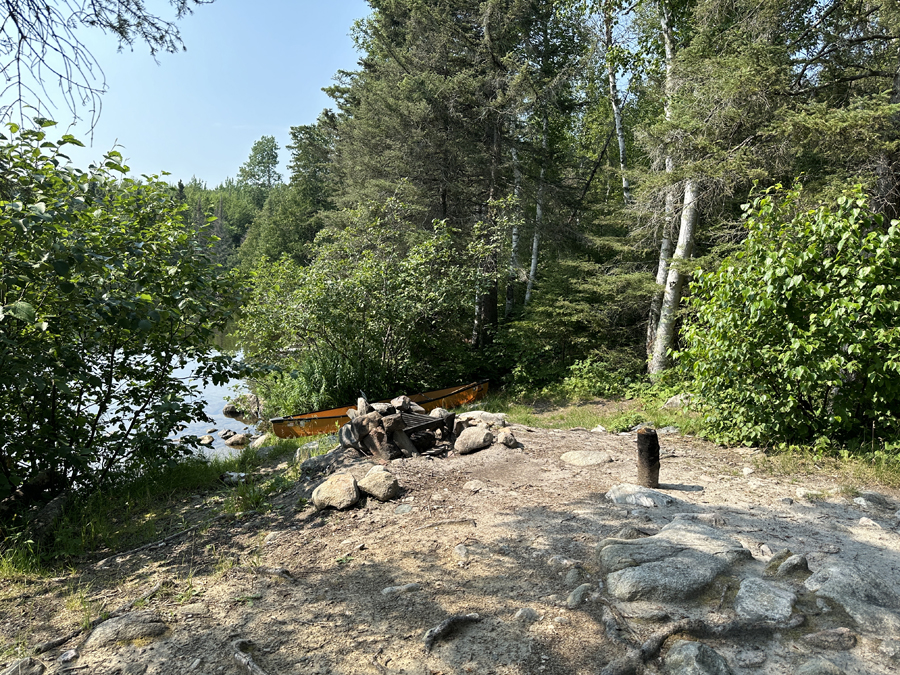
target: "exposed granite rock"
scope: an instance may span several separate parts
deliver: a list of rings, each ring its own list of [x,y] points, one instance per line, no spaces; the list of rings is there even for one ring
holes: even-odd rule
[[[84,651],[113,644],[161,636],[168,628],[155,611],[136,611],[112,618],[98,625],[89,635],[83,646]]]
[[[667,653],[664,663],[667,672],[679,675],[732,675],[732,672],[724,658],[709,646],[699,642],[681,640],[674,643]]]
[[[793,591],[773,583],[753,578],[748,578],[743,580],[735,600],[735,610],[739,617],[753,621],[765,620],[772,621],[784,621],[790,618],[797,596]]]
[[[879,577],[862,568],[849,565],[835,563],[820,568],[804,582],[807,589],[813,591],[820,597],[828,598],[841,605],[844,609],[863,629],[890,639],[900,639],[900,595],[895,584],[890,580]]]

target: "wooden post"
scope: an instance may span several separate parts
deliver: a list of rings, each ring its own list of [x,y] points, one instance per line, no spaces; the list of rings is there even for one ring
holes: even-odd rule
[[[657,432],[651,428],[640,428],[637,433],[638,463],[638,484],[650,488],[657,488],[659,484],[660,456],[660,449]]]

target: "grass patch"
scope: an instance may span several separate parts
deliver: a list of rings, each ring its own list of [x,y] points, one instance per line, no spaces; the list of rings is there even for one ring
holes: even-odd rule
[[[97,552],[120,552],[160,539],[205,520],[210,520],[222,511],[266,510],[269,497],[290,487],[299,476],[299,470],[292,465],[285,471],[271,473],[234,487],[225,486],[219,477],[226,472],[246,473],[250,477],[264,464],[294,457],[300,447],[300,459],[324,452],[331,447],[328,437],[284,440],[271,436],[264,458],[259,457],[257,450],[247,447],[236,455],[210,458],[190,457],[153,472],[97,490],[74,496],[55,528],[51,543],[40,547],[20,533],[8,532],[0,545],[0,576],[3,580],[30,579],[43,575],[52,575],[78,557]]]
[[[592,429],[599,425],[614,433],[626,431],[641,423],[648,423],[657,428],[675,426],[684,434],[692,435],[701,432],[701,421],[698,414],[688,410],[666,410],[661,407],[673,393],[671,389],[646,386],[635,398],[611,400],[587,400],[562,396],[550,398],[532,398],[528,403],[513,399],[502,392],[492,394],[474,405],[489,411],[506,413],[508,420],[512,423],[541,428],[562,429],[581,427]]]
[[[765,454],[757,456],[754,461],[755,468],[760,472],[792,479],[813,475],[830,475],[840,486],[839,491],[848,498],[859,494],[860,487],[878,484],[894,488],[900,488],[900,457],[891,450],[880,450],[861,452],[859,448],[850,446],[819,448],[791,445],[781,445],[771,449]]]

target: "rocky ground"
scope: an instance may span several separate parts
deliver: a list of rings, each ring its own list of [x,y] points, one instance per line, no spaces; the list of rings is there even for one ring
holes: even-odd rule
[[[662,435],[661,489],[651,494],[628,486],[635,478],[635,434],[619,435],[578,429],[562,431],[511,426],[520,447],[497,444],[471,455],[398,460],[387,466],[403,490],[392,502],[366,498],[347,510],[316,510],[308,501],[327,475],[305,476],[264,512],[217,518],[215,501],[202,494],[184,503],[184,528],[198,527],[157,546],[89,562],[56,579],[10,584],[0,594],[0,644],[7,644],[1,673],[255,674],[442,675],[469,673],[506,675],[648,673],[888,674],[900,670],[900,542],[897,495],[889,490],[855,492],[825,474],[793,479],[764,474],[754,450],[727,449],[676,434]],[[338,468],[362,479],[373,466],[364,462]],[[90,619],[111,615],[91,630],[79,632]],[[27,661],[14,657],[39,647]]]

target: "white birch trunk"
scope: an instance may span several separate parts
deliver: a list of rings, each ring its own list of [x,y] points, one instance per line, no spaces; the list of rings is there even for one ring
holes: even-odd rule
[[[649,366],[649,373],[654,376],[669,367],[668,353],[674,346],[676,313],[679,307],[686,275],[682,268],[682,263],[690,258],[693,251],[694,235],[698,218],[698,186],[692,178],[685,181],[683,205],[677,246],[667,273],[666,286],[652,355]]]

